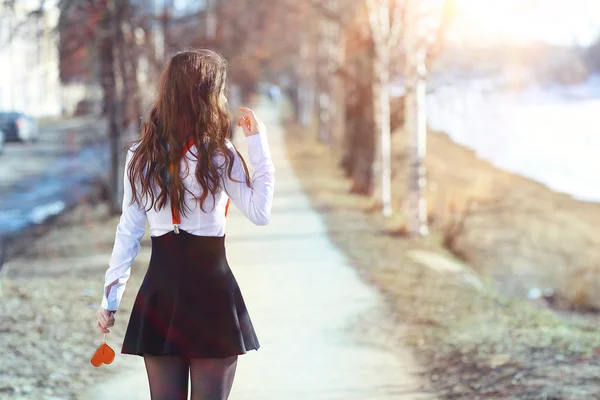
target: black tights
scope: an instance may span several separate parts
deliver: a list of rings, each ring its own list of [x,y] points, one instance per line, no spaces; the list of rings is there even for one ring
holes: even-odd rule
[[[188,393],[188,380],[191,375],[191,400],[226,400],[230,394],[236,369],[238,356],[221,359],[189,359],[173,356],[151,356],[145,355],[144,360],[148,376],[151,395],[151,400],[186,400]]]

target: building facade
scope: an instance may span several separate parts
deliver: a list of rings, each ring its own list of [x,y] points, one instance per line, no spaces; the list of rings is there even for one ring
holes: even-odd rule
[[[56,1],[46,1],[43,12],[34,12],[40,3],[35,1],[16,1],[12,7],[2,6],[0,10],[0,73],[2,77],[0,81],[0,110],[25,112],[35,117],[55,116],[60,115],[63,109],[59,76],[58,38],[55,28],[58,22],[59,12]]]

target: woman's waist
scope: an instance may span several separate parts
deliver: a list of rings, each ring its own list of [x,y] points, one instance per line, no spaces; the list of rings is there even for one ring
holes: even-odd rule
[[[196,236],[214,237],[223,236],[225,233],[226,226],[225,221],[207,221],[201,222],[182,219],[179,225],[179,229]],[[149,229],[151,237],[158,237],[174,231],[174,225],[171,220],[159,222],[149,220],[150,229]]]
[[[180,228],[177,234],[173,230],[158,236],[151,236],[152,250],[152,259],[161,263],[169,263],[173,261],[180,263],[184,263],[193,262],[200,259],[214,262],[225,259],[225,235],[202,235],[194,234],[184,229]]]

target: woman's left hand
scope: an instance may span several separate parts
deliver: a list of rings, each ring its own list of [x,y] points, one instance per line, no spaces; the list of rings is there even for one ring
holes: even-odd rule
[[[97,324],[96,326],[99,331],[103,333],[110,333],[110,330],[107,328],[113,327],[115,322],[114,313],[117,311],[111,311],[103,309],[105,308],[100,307],[97,312]]]

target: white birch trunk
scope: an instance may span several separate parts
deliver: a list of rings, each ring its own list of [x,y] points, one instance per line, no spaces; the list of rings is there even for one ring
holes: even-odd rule
[[[216,0],[206,0],[206,11],[205,15],[206,19],[205,23],[206,31],[206,38],[210,40],[215,39],[216,35],[217,22],[216,9]]]
[[[391,126],[389,84],[389,70],[390,58],[389,49],[386,45],[384,50],[380,56],[382,58],[381,62],[383,67],[380,72],[380,96],[381,100],[380,109],[380,124],[381,170],[381,199],[383,210],[383,216],[389,216],[392,214],[391,179]]]
[[[317,99],[318,129],[317,136],[320,142],[327,144],[330,142],[331,132],[331,116],[330,112],[331,94],[331,86],[330,65],[331,61],[330,40],[330,28],[331,22],[324,20],[318,25],[317,58]]]
[[[299,80],[297,93],[299,110],[299,121],[302,126],[306,127],[310,125],[312,118],[312,112],[314,108],[315,95],[314,84],[313,80],[314,76],[311,72],[312,67],[310,61],[310,52],[312,51],[310,41],[310,36],[309,32],[303,32],[301,39],[300,52],[298,61],[299,75]]]
[[[300,112],[300,122],[302,126],[307,127],[311,124],[312,116],[312,110],[314,103],[314,96],[315,98],[314,88],[307,82],[302,82],[299,90]]]
[[[340,90],[339,85],[340,78],[335,74],[337,66],[343,56],[343,43],[340,38],[341,34],[340,23],[329,18],[324,18],[319,24],[318,31],[319,39],[317,44],[318,52],[318,104],[319,122],[318,137],[320,141],[331,146],[335,145],[336,136],[334,132],[338,129],[339,120],[338,116],[342,107],[338,107],[337,101]],[[330,10],[335,11],[339,11],[339,0],[325,0],[325,6]]]
[[[337,73],[337,68],[345,65],[345,34],[340,25],[336,25],[334,33],[335,39],[335,46],[333,58],[336,76],[333,79],[332,100],[331,104],[332,126],[332,145],[334,149],[338,150],[343,148],[343,143],[346,130],[345,105],[346,89],[343,79]]]
[[[407,137],[408,159],[407,169],[408,173],[408,193],[406,197],[405,208],[408,232],[413,235],[428,235],[427,218],[427,207],[425,194],[426,186],[426,169],[425,164],[427,129],[426,98],[426,51],[425,44],[419,36],[419,2],[415,0],[407,0],[405,10],[403,43],[405,51],[405,66],[404,71],[406,86],[405,111],[405,129]]]
[[[390,22],[390,0],[367,0],[371,32],[375,47],[373,94],[376,133],[377,137],[373,170],[373,181],[376,185],[374,195],[379,196],[383,215],[388,216],[392,215],[391,187],[391,142],[390,111],[389,81],[390,61],[390,33],[391,29]]]
[[[163,19],[162,26],[163,42],[162,51],[165,61],[169,57],[171,49],[170,46],[171,43],[170,26],[174,4],[173,3],[174,0],[165,0],[163,4]]]

